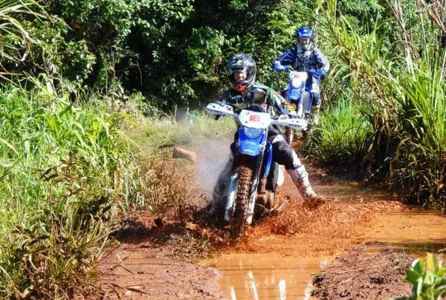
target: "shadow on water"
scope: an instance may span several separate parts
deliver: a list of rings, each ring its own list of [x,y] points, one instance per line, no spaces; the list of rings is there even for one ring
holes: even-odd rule
[[[368,187],[362,187],[358,182],[352,181],[350,182],[336,182],[328,185],[318,186],[318,192],[324,195],[329,196],[334,196],[345,202],[361,203],[375,201],[399,201],[398,195],[390,193],[384,190],[377,189],[377,188],[372,186]]]
[[[437,242],[413,243],[414,242],[403,243],[399,243],[389,244],[392,248],[401,250],[408,254],[419,256],[419,255],[424,256],[424,254],[429,253],[427,252],[434,253],[441,253],[446,252],[446,240],[442,239]]]
[[[394,249],[403,251],[408,254],[416,256],[423,256],[428,252],[437,253],[446,251],[446,220],[445,216],[418,210],[406,211],[394,213],[383,214],[379,215],[374,219],[370,228],[366,233],[367,239],[373,241],[381,243],[386,243]]]

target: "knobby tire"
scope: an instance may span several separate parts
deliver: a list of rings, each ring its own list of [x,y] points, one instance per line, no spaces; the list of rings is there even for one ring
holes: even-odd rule
[[[236,203],[235,211],[231,220],[230,227],[230,235],[233,240],[245,234],[246,229],[248,225],[246,221],[248,206],[249,198],[252,184],[252,180],[253,172],[246,161],[243,161],[239,167],[239,182],[235,201]]]

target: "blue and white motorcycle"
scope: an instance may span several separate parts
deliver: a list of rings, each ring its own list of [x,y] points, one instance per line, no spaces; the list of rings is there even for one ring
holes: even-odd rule
[[[306,86],[307,81],[310,80],[311,72],[302,72],[290,70],[289,75],[289,81],[286,87],[282,92],[282,96],[290,103],[290,106],[295,110],[290,112],[291,115],[297,118],[305,120],[309,124],[309,128],[312,124],[312,109],[313,97],[309,90]],[[285,137],[290,146],[294,139],[295,130],[288,128],[285,131]],[[307,132],[305,129],[302,134],[305,136]]]
[[[231,238],[237,238],[244,235],[247,227],[252,224],[255,214],[256,205],[262,209],[274,209],[275,195],[275,188],[283,183],[283,176],[277,180],[270,180],[274,173],[271,169],[282,170],[272,161],[272,144],[267,141],[269,125],[277,125],[292,128],[296,130],[306,130],[308,124],[304,119],[292,118],[284,115],[274,118],[259,105],[253,105],[236,113],[232,106],[215,103],[209,103],[205,109],[211,115],[235,117],[239,125],[238,132],[238,139],[231,147],[234,157],[230,178],[228,180],[226,201],[224,211],[218,211],[217,214],[224,214],[224,220],[228,224]],[[272,186],[269,182],[275,182]]]

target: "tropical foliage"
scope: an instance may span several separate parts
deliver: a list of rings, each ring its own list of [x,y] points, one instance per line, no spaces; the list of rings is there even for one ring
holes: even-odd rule
[[[302,25],[311,25],[316,33],[316,41],[331,60],[332,70],[322,86],[324,115],[306,151],[322,161],[360,165],[360,174],[390,183],[394,189],[405,192],[414,202],[429,206],[446,204],[445,56],[446,32],[444,6],[441,1],[357,0],[282,1],[262,0],[66,0],[2,0],[0,4],[0,79],[3,85],[0,90],[0,196],[0,298],[72,298],[77,285],[91,275],[92,267],[102,254],[109,230],[104,222],[127,207],[143,206],[153,210],[166,206],[169,196],[179,203],[181,197],[173,197],[179,190],[174,183],[163,186],[159,175],[174,176],[170,173],[153,171],[160,167],[151,160],[162,148],[203,134],[213,123],[194,109],[216,98],[228,81],[224,62],[234,51],[253,54],[259,68],[258,80],[280,90],[286,81],[285,74],[272,72],[271,62],[295,41],[295,30]],[[124,133],[145,143],[148,152],[142,169],[135,152],[141,151]],[[187,111],[185,119],[195,127],[179,126],[172,113]],[[140,126],[137,134],[131,129]],[[233,128],[225,125],[226,132]]]
[[[411,266],[407,271],[407,275],[404,281],[412,285],[412,296],[407,297],[396,298],[392,300],[428,300],[443,299],[446,295],[446,269],[443,265],[443,259],[442,255],[434,255],[430,253],[427,254],[425,259],[417,259],[413,261]]]
[[[366,102],[369,108],[360,111],[369,120],[373,127],[374,137],[367,155],[369,174],[376,174],[376,170],[396,188],[406,191],[414,201],[428,205],[435,199],[445,202],[445,133],[444,94],[445,90],[444,75],[445,52],[441,42],[442,30],[440,25],[429,21],[432,14],[432,8],[424,5],[422,1],[408,3],[394,0],[382,3],[387,7],[387,23],[376,22],[374,26],[361,31],[355,29],[355,21],[339,12],[336,1],[324,2],[324,15],[320,20],[325,39],[337,53],[338,63],[348,68],[347,76],[356,90],[366,97],[351,97],[352,101],[357,102],[359,106]]]
[[[15,88],[0,92],[1,103],[0,110],[2,136],[0,140],[0,196],[2,200],[0,208],[0,237],[3,242],[0,248],[0,297],[24,298],[28,297],[43,298],[53,295],[73,295],[73,285],[90,272],[92,266],[101,255],[100,249],[107,237],[102,221],[111,216],[111,210],[132,193],[131,183],[135,181],[130,148],[119,132],[118,125],[127,118],[124,114],[108,112],[105,103],[94,101],[79,106],[64,99],[55,99],[49,94],[37,93],[27,94]]]

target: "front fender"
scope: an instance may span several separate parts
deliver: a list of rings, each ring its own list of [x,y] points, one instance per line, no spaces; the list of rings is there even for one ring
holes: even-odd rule
[[[263,151],[265,146],[266,140],[266,134],[262,133],[258,137],[254,138],[247,137],[244,132],[243,128],[241,127],[238,132],[239,139],[238,140],[238,150],[240,154],[248,155],[254,157],[260,155]]]

